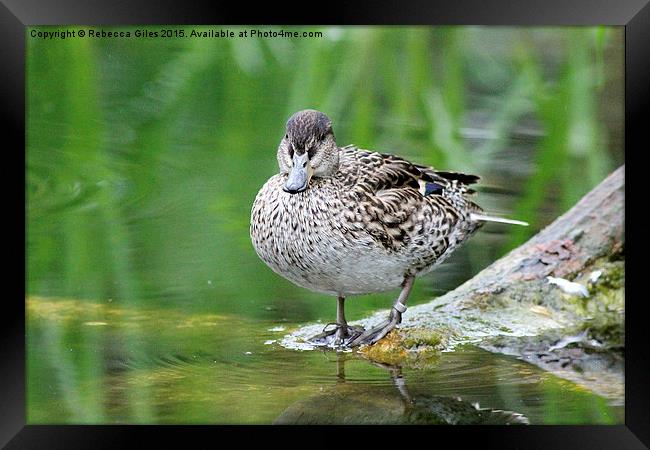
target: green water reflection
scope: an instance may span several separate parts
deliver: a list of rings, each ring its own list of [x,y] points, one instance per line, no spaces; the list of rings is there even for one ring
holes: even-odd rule
[[[533,226],[514,230],[498,225],[487,227],[437,271],[418,282],[409,302],[416,305],[453,288],[552,221],[623,161],[622,132],[622,28],[351,27],[322,29],[324,38],[291,40],[187,39],[27,39],[27,173],[28,415],[29,423],[177,422],[190,423],[271,423],[292,405],[337,386],[335,354],[293,352],[265,342],[282,336],[269,329],[334,318],[335,301],[293,286],[273,273],[256,257],[247,235],[250,207],[259,187],[276,171],[275,151],[288,115],[307,106],[323,110],[333,119],[337,142],[401,154],[423,164],[482,175],[484,187],[476,200],[488,210],[529,221]],[[439,369],[404,373],[410,390],[425,397],[458,395],[486,407],[520,412],[534,423],[620,423],[622,412],[578,387],[541,373],[517,361],[470,349],[441,357]],[[347,385],[371,398],[375,387],[394,392],[389,372],[354,357],[346,363]],[[352,321],[391,303],[394,292],[360,297],[345,305]]]
[[[569,382],[559,379],[521,361],[468,347],[452,353],[443,353],[430,370],[400,370],[403,386],[390,377],[397,368],[381,367],[354,354],[314,351],[297,352],[284,349],[273,342],[296,326],[292,324],[242,318],[234,315],[191,314],[175,309],[122,308],[112,303],[101,304],[62,299],[33,298],[28,300],[29,324],[29,423],[478,423],[614,423],[622,422],[623,407],[612,407],[603,399]],[[500,412],[480,415],[475,408],[476,403],[483,409],[515,412],[526,419],[514,419]]]

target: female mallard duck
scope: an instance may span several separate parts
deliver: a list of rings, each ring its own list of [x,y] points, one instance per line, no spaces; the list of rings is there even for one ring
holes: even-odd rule
[[[336,328],[313,337],[312,343],[354,346],[375,343],[400,323],[407,299],[416,277],[430,271],[444,260],[486,221],[526,224],[522,222],[484,216],[481,208],[469,199],[472,190],[467,186],[479,180],[478,176],[442,171],[415,164],[396,156],[359,149],[353,146],[337,147],[330,119],[320,111],[305,110],[296,113],[289,119],[277,152],[280,173],[270,178],[259,192],[253,204],[250,231],[253,244],[259,257],[276,272],[299,286],[338,297]],[[348,326],[344,313],[344,299],[350,295],[386,291],[401,286],[401,291],[386,321],[369,330]]]

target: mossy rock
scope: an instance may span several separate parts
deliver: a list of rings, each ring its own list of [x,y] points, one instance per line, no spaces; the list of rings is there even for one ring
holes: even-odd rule
[[[429,367],[436,363],[440,352],[444,347],[446,337],[443,330],[429,330],[417,328],[393,329],[388,335],[374,345],[361,347],[360,351],[365,357],[378,363],[403,366],[413,368],[424,368]]]
[[[567,303],[568,308],[575,314],[581,318],[581,330],[589,329],[591,335],[603,342],[609,347],[622,347],[624,343],[624,337],[625,289],[625,269],[623,260],[610,261],[608,257],[596,261],[590,266],[590,270],[586,270],[574,280],[588,286],[590,295],[588,298],[572,298]],[[595,270],[601,270],[602,274],[595,283],[589,283],[589,275]]]

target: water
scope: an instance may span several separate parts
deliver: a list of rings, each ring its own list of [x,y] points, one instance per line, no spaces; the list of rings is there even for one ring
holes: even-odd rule
[[[381,28],[327,29],[326,39],[309,41],[63,40],[28,40],[27,87],[27,407],[29,423],[271,423],[297,419],[315,422],[470,423],[520,419],[533,423],[623,423],[623,410],[586,390],[514,359],[467,347],[443,355],[431,369],[419,370],[379,367],[355,354],[284,349],[276,342],[303,324],[333,321],[337,302],[289,284],[266,267],[253,251],[248,234],[250,207],[259,188],[276,170],[275,152],[287,117],[298,109],[314,106],[330,113],[339,144],[356,143],[363,147],[398,153],[424,164],[482,175],[483,184],[476,201],[490,211],[529,221],[530,229],[515,232],[502,225],[486,226],[440,268],[417,282],[408,304],[419,304],[452,289],[550,222],[621,162],[622,81],[616,61],[622,56],[622,32],[611,29],[560,30]],[[345,304],[348,320],[358,320],[393,303],[395,292],[353,298]],[[564,139],[582,128],[589,140]],[[357,89],[370,82],[374,89]],[[408,64],[393,55],[406,55]],[[446,59],[430,57],[440,51]]]
[[[251,424],[288,423],[622,423],[623,408],[610,406],[605,400],[570,382],[558,378],[517,359],[494,354],[468,346],[451,353],[442,353],[431,369],[412,370],[375,364],[354,353],[338,353],[331,351],[295,351],[284,349],[274,342],[297,326],[277,319],[250,319],[224,314],[189,314],[180,309],[154,310],[146,308],[125,308],[108,302],[99,303],[60,299],[33,298],[28,301],[28,375],[29,423],[247,423]]]

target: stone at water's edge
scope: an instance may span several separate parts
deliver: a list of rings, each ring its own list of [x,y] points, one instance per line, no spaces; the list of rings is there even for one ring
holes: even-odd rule
[[[410,308],[399,327],[378,343],[360,350],[367,358],[380,362],[418,367],[434,364],[436,352],[451,351],[457,344],[470,343],[485,349],[517,356],[557,375],[580,384],[609,399],[613,404],[622,404],[624,392],[623,365],[624,333],[624,167],[621,167],[583,198],[579,203],[526,243],[502,258],[453,291],[428,303]],[[585,298],[566,294],[556,285],[547,283],[547,275],[580,283],[588,289],[589,296]],[[290,348],[309,348],[303,339],[319,332],[322,325],[305,327],[284,338],[281,344]],[[369,318],[352,323],[368,328],[384,320],[388,312],[382,311]]]

